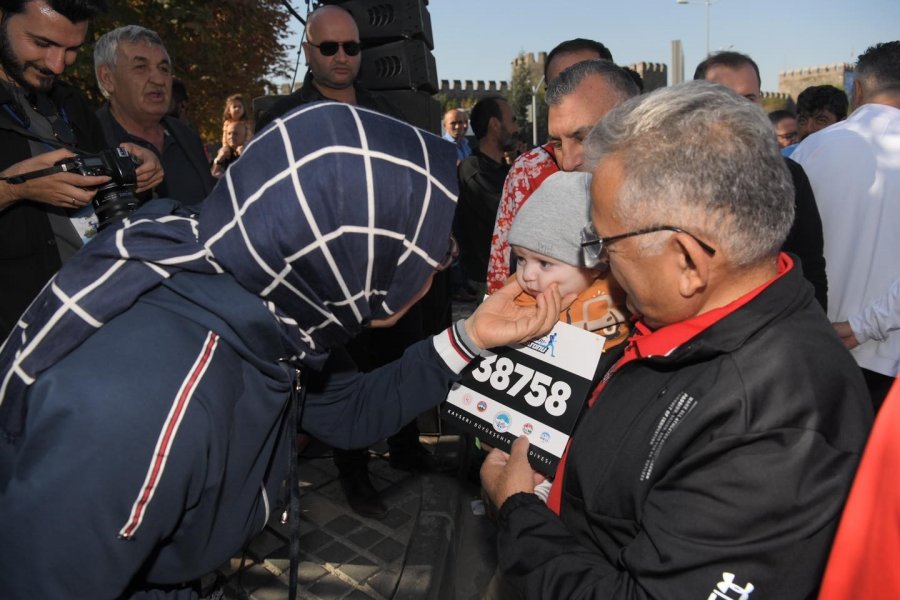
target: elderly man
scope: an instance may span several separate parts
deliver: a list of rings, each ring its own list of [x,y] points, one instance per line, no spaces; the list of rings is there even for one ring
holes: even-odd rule
[[[6,177],[53,167],[56,162],[72,155],[71,148],[88,153],[102,151],[107,145],[93,110],[77,89],[65,83],[61,77],[74,61],[78,50],[84,42],[91,20],[107,6],[103,0],[13,0],[0,3],[0,106],[0,168]],[[0,341],[6,338],[21,314],[54,273],[97,232],[97,219],[90,205],[99,187],[110,180],[105,176],[85,176],[72,172],[60,172],[18,183],[7,180],[0,182],[0,290]],[[125,144],[126,149],[143,161],[136,172],[138,192],[151,189],[161,181],[163,174],[159,162],[152,153],[132,144]],[[52,150],[65,145],[69,150]]]
[[[315,101],[332,100],[365,107],[393,116],[399,116],[397,110],[381,96],[370,92],[357,82],[362,59],[359,31],[353,16],[344,8],[334,5],[326,5],[318,8],[309,15],[306,26],[306,40],[302,44],[304,56],[309,68],[301,88],[277,102],[268,110],[263,112],[257,120],[257,132],[261,130],[273,120],[295,107]]]
[[[471,154],[471,150],[465,136],[467,132],[469,122],[467,114],[463,109],[449,109],[445,114],[443,120],[443,126],[445,130],[443,138],[455,144],[457,148],[457,162],[461,162]]]
[[[185,204],[198,204],[208,195],[215,183],[215,179],[210,172],[209,161],[199,136],[181,120],[168,116],[173,81],[171,60],[157,32],[135,25],[119,27],[103,35],[97,42],[94,49],[94,65],[98,86],[109,103],[97,112],[107,143],[113,145],[128,141],[158,154],[165,172],[164,182],[156,189],[159,196],[174,198]]]
[[[624,349],[607,357],[606,375],[578,424],[546,505],[533,492],[536,476],[527,461],[528,441],[523,435],[508,454],[493,450],[482,467],[482,484],[498,510],[500,569],[524,598],[742,598],[793,599],[814,597],[840,513],[872,419],[863,379],[822,313],[796,264],[780,248],[793,220],[792,183],[762,110],[720,86],[694,82],[663,89],[612,110],[589,136],[586,153],[598,161],[592,185],[592,218],[582,234],[586,265],[606,263],[628,295],[628,304],[637,319],[636,330]]]
[[[563,42],[551,51],[545,64],[545,78],[548,85],[548,127],[551,139],[544,145],[534,148],[517,158],[506,179],[492,235],[487,277],[488,289],[491,293],[502,287],[510,274],[510,250],[507,240],[508,232],[518,211],[545,178],[560,170],[572,170],[566,167],[576,162],[570,159],[567,163],[562,154],[564,137],[567,146],[580,155],[579,147],[583,136],[576,139],[557,130],[564,126],[570,132],[595,125],[610,107],[612,97],[612,106],[638,93],[636,86],[620,84],[622,78],[613,73],[613,68],[593,71],[598,77],[588,77],[584,89],[574,93],[585,73],[571,79],[578,82],[563,85],[555,84],[556,79],[571,66],[583,61],[599,59],[613,60],[609,50],[599,42],[579,38]],[[581,93],[589,88],[598,96]],[[551,93],[554,88],[559,91]]]

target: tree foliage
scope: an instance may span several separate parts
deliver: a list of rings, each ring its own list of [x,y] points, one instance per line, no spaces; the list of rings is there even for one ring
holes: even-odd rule
[[[234,93],[243,93],[249,100],[274,88],[273,79],[287,77],[290,65],[286,53],[292,49],[287,43],[290,16],[280,0],[130,0],[111,2],[110,12],[93,20],[89,34],[76,63],[66,74],[66,79],[76,84],[99,106],[103,101],[95,80],[93,68],[93,44],[103,33],[123,25],[137,24],[156,31],[163,39],[173,63],[174,76],[184,81],[189,97],[189,113],[191,122],[205,140],[211,142],[221,139],[222,116],[225,98]]]
[[[533,119],[537,118],[537,144],[543,143],[547,135],[547,107],[544,100],[545,88],[543,84],[541,70],[534,68],[520,55],[519,59],[513,62],[510,84],[507,96],[511,107],[520,125],[520,137],[531,145],[533,133]],[[532,115],[532,95],[536,95],[535,105],[537,115]],[[537,85],[536,93],[532,92]]]
[[[511,108],[523,131],[527,128],[530,129],[532,123],[528,118],[529,107],[531,106],[532,88],[533,83],[529,67],[522,60],[516,60],[513,64],[510,83],[507,98]]]

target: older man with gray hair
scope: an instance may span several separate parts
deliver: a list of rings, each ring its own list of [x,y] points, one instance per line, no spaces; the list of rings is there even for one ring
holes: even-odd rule
[[[509,456],[495,449],[487,458],[481,472],[486,494],[498,508],[500,570],[525,598],[740,598],[795,599],[815,596],[840,513],[872,419],[861,375],[816,302],[798,267],[780,248],[793,220],[792,185],[764,112],[724,87],[693,81],[635,99],[610,112],[588,137],[585,154],[598,161],[592,184],[592,219],[582,231],[586,266],[607,264],[626,292],[637,326],[626,346],[604,358],[606,374],[578,424],[546,504],[533,494],[536,475],[527,463],[528,439],[517,439]]]
[[[170,103],[173,77],[171,60],[161,38],[156,32],[137,25],[130,25],[117,28],[105,34],[97,41],[94,51],[95,73],[99,88],[109,103],[97,112],[107,142],[111,147],[127,141],[146,148],[159,156],[165,172],[164,180],[157,188],[157,195],[174,198],[185,204],[198,204],[209,194],[216,181],[210,172],[209,161],[199,135],[179,120],[167,115]]]

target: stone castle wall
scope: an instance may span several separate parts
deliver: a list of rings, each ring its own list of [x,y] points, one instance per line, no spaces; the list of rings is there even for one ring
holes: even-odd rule
[[[668,66],[662,63],[654,63],[643,62],[627,65],[626,66],[640,74],[643,80],[645,93],[664,87],[668,86]]]
[[[457,101],[465,99],[472,99],[476,101],[488,95],[506,94],[509,89],[509,82],[505,81],[441,80],[439,92],[452,101]],[[627,66],[640,74],[644,81],[645,93],[667,85],[668,69],[667,64],[642,62],[633,64]],[[522,64],[527,65],[532,72],[533,81],[537,81],[541,79],[547,55],[547,52],[524,53],[515,58],[510,66],[514,68]]]
[[[779,72],[779,92],[786,94],[795,102],[799,93],[809,86],[822,85],[831,85],[843,89],[849,94],[850,90],[845,89],[845,82],[848,75],[853,73],[853,65],[846,63],[837,63],[837,64],[814,67]]]
[[[763,92],[763,105],[768,110],[779,108],[794,108],[797,96],[804,89],[812,85],[829,84],[844,89],[848,74],[852,74],[853,66],[848,63],[838,64],[792,70],[779,73],[779,92]],[[457,80],[441,80],[439,92],[455,103],[466,99],[476,101],[488,95],[505,95],[509,89],[509,81]],[[638,72],[644,80],[645,93],[668,85],[668,66],[663,63],[640,62],[626,66]],[[548,52],[522,53],[511,62],[512,69],[522,63],[526,64],[532,72],[534,82],[540,80]],[[282,84],[277,91],[282,94],[290,94],[290,85]],[[300,88],[300,83],[296,83],[295,89]]]

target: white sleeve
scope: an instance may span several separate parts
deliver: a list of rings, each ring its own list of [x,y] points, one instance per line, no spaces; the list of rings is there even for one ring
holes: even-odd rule
[[[900,279],[897,279],[882,295],[869,304],[860,312],[849,316],[848,321],[853,332],[860,344],[869,340],[884,341],[890,332],[900,329]]]

